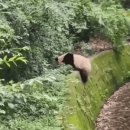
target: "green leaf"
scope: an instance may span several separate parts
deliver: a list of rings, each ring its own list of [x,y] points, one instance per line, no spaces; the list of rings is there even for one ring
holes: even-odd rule
[[[3,64],[3,60],[4,59],[0,58],[0,64]]]
[[[6,111],[5,110],[1,110],[0,108],[0,114],[6,114]]]
[[[14,109],[15,107],[15,105],[11,103],[8,103],[9,108]]]
[[[7,55],[5,55],[3,59],[5,61],[7,61]]]
[[[4,39],[0,39],[0,43],[4,43],[5,45],[5,40]]]
[[[10,68],[12,66],[7,62],[4,63]]]
[[[34,112],[36,111],[36,107],[34,105],[30,105],[30,109]]]
[[[20,57],[22,56],[18,57],[17,57],[16,61],[17,60],[25,59],[25,57]]]
[[[26,50],[30,50],[30,47],[26,46],[25,46],[21,49]]]
[[[17,55],[14,56],[9,59],[9,62],[13,61],[19,56]]]
[[[13,63],[17,66],[16,62],[14,60]]]

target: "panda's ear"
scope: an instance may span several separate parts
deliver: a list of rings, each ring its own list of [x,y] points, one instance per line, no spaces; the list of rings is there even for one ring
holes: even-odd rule
[[[67,59],[74,56],[73,55],[73,54],[69,52],[69,53],[66,54],[64,58],[66,57]]]
[[[69,53],[66,54],[68,55],[73,55],[73,54],[69,52]]]

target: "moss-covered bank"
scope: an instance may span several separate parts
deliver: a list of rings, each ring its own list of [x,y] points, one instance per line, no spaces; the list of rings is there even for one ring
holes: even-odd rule
[[[79,82],[74,78],[73,73],[69,78],[69,93],[67,102],[67,106],[66,110],[64,123],[65,127],[65,130],[94,130],[95,128],[95,121],[98,114],[105,100],[106,99],[122,84],[130,77],[130,46],[126,46],[120,55],[112,51],[104,52],[95,57],[92,62],[93,70],[91,74],[90,78],[86,86],[85,87]]]

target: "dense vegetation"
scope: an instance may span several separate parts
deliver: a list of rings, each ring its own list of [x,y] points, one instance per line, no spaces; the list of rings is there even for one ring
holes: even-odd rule
[[[36,129],[40,130],[44,128],[44,130],[55,129],[62,129],[62,110],[65,99],[67,85],[64,77],[69,73],[70,69],[67,67],[58,68],[54,61],[55,56],[62,52],[71,51],[76,43],[84,42],[87,46],[89,43],[89,39],[97,34],[104,39],[111,42],[114,48],[118,46],[122,46],[122,42],[128,33],[128,23],[126,17],[130,15],[122,7],[120,0],[21,0],[23,1],[15,0],[0,0],[0,80],[0,130],[13,130],[17,129],[22,130]]]
[[[12,79],[16,81],[31,78],[38,75],[44,74],[46,69],[54,67],[54,65],[52,65],[54,56],[59,53],[65,51],[70,51],[75,43],[83,41],[88,42],[90,37],[95,35],[99,35],[107,39],[112,42],[115,47],[117,44],[121,44],[122,39],[126,36],[128,27],[124,15],[123,17],[124,12],[118,0],[114,1],[113,0],[105,1],[96,0],[93,2],[90,0],[72,0],[68,1],[66,0],[58,1],[48,0],[50,1],[40,0],[26,0],[21,1],[15,0],[0,0],[0,12],[1,16],[0,23],[0,43],[1,49],[0,54],[2,58],[0,63],[1,67],[1,72],[0,77],[8,80]],[[8,76],[6,74],[8,71]],[[28,63],[26,59],[29,61]],[[27,63],[27,65],[23,64]]]

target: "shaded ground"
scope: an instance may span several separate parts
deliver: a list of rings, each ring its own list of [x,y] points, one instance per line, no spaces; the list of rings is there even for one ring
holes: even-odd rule
[[[100,114],[97,119],[96,126],[96,130],[130,130],[130,82],[128,83],[123,86],[111,96],[108,100],[104,105],[102,110],[101,110]]]

